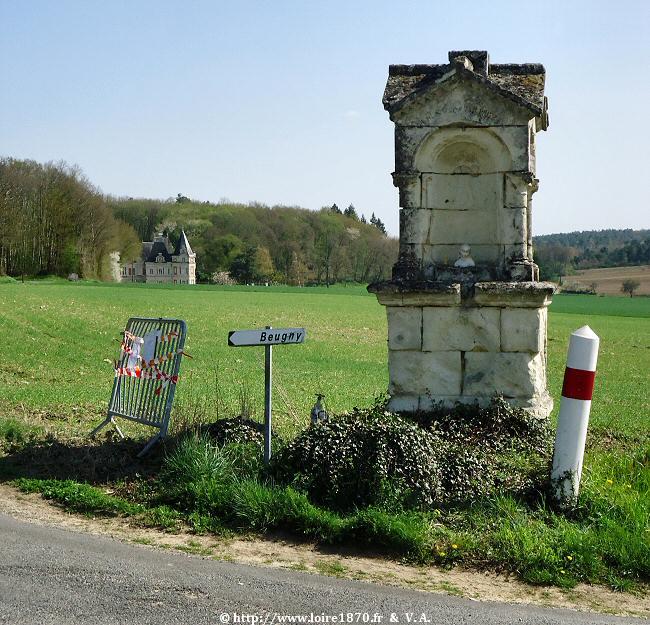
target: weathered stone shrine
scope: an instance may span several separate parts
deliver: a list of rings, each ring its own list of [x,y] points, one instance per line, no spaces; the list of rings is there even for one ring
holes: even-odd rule
[[[547,416],[553,405],[546,388],[546,342],[547,310],[555,287],[551,283],[538,282],[538,269],[533,260],[531,224],[532,198],[539,182],[535,177],[535,133],[548,127],[547,102],[544,96],[545,70],[541,64],[490,64],[487,51],[451,51],[448,65],[390,65],[383,103],[395,125],[395,171],[392,177],[400,198],[400,252],[391,280],[368,286],[387,309],[391,409],[407,413],[428,408],[434,403],[475,402],[486,404],[496,394],[541,416]]]

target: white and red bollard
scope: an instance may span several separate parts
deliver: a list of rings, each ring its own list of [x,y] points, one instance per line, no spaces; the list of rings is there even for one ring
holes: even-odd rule
[[[586,325],[571,333],[557,428],[551,477],[552,483],[552,493],[556,501],[562,505],[571,505],[577,501],[582,470],[585,445],[595,376],[599,345],[599,337]]]

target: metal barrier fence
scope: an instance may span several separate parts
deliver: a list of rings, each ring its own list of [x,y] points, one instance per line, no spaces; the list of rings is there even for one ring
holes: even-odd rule
[[[106,419],[91,432],[91,437],[108,424],[112,424],[123,439],[123,434],[115,420],[116,416],[159,429],[137,456],[142,457],[159,440],[165,437],[168,429],[172,404],[187,332],[186,322],[176,319],[134,317],[129,319],[125,330],[119,359],[116,363],[115,377]]]

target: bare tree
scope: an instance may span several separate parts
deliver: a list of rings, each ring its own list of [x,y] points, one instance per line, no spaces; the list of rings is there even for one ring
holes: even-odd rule
[[[636,291],[640,286],[640,281],[633,279],[628,279],[623,282],[621,288],[621,292],[628,294],[632,297]]]

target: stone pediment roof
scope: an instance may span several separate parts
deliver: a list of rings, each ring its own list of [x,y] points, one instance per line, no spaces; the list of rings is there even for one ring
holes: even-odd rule
[[[383,98],[384,108],[390,112],[396,111],[416,99],[420,95],[455,76],[474,81],[528,109],[536,115],[545,115],[546,105],[544,96],[545,72],[543,65],[534,63],[518,64],[491,64],[485,51],[451,51],[449,55],[450,62],[446,64],[424,65],[390,65],[388,78]]]

